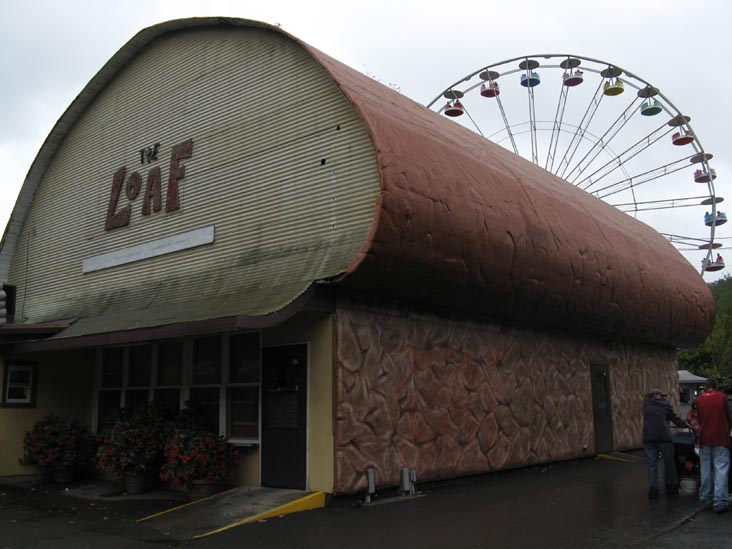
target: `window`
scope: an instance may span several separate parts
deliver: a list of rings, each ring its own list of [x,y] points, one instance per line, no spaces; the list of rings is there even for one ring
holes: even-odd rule
[[[228,436],[231,438],[258,439],[259,435],[259,425],[258,421],[259,415],[259,386],[252,387],[233,387],[228,389],[227,406],[227,414]]]
[[[101,352],[101,361],[98,378],[96,428],[103,428],[105,422],[114,419],[121,408],[135,409],[155,399],[160,400],[167,414],[172,417],[178,412],[180,405],[180,379],[182,363],[182,342],[173,342],[158,345],[148,344],[125,347],[104,348]],[[155,356],[157,350],[159,367],[155,368]],[[155,376],[158,371],[161,375]]]
[[[217,384],[221,383],[221,337],[216,336],[194,340],[193,385]]]
[[[259,441],[260,395],[260,333],[207,336],[185,340],[174,340],[135,346],[102,349],[98,355],[96,415],[95,427],[99,429],[122,408],[134,408],[153,400],[161,404],[168,415],[173,418],[185,405],[195,410],[210,430],[229,437],[233,442],[250,443]]]
[[[149,387],[151,380],[152,356],[152,346],[146,345],[144,346],[138,346],[130,348],[129,369],[129,376],[128,385],[134,387]]]
[[[200,414],[211,429],[237,441],[248,442],[259,440],[259,397],[260,353],[259,334],[253,333],[232,335],[227,337],[215,336],[195,339],[193,343],[193,358],[191,388],[189,394],[190,406]]]
[[[181,396],[183,373],[183,342],[179,341],[162,342],[157,345],[157,362],[154,370],[156,375],[154,384],[153,399],[163,406],[165,413],[171,417],[177,414],[181,407],[182,400]]]
[[[106,348],[102,350],[102,363],[101,372],[99,376],[99,388],[97,396],[97,423],[101,429],[107,421],[113,420],[116,412],[123,407],[122,402],[125,354],[124,348]]]
[[[37,365],[32,363],[18,363],[8,362],[5,366],[5,373],[3,387],[3,392],[2,405],[5,407],[35,407],[35,397],[37,382]]]
[[[226,435],[233,439],[258,440],[259,436],[260,380],[260,371],[261,357],[259,337],[258,333],[234,334],[229,339],[229,358],[227,366],[228,382],[226,386],[225,408],[226,426]]]

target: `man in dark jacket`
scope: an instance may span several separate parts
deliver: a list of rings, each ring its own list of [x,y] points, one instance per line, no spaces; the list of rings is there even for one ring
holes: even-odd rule
[[[657,474],[659,452],[664,462],[666,493],[671,495],[679,493],[679,483],[675,465],[672,439],[668,423],[670,421],[680,427],[689,427],[686,423],[677,416],[667,398],[667,394],[659,388],[654,388],[649,392],[647,401],[643,409],[643,443],[648,469],[649,491],[649,499],[658,499]]]

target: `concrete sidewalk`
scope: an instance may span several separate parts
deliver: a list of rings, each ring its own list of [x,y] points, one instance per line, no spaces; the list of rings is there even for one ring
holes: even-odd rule
[[[246,527],[246,532],[223,532],[216,541],[221,544],[243,542],[259,547],[338,547],[361,548],[385,547],[424,548],[531,548],[535,547],[566,548],[594,548],[657,547],[661,548],[732,547],[732,514],[719,515],[702,509],[695,494],[667,495],[650,502],[647,497],[647,473],[638,451],[614,460],[592,458],[431,484],[419,487],[424,497],[365,507],[354,505],[357,501],[340,498],[331,507]]]
[[[646,468],[637,453],[610,459],[587,459],[417,486],[423,497],[408,499],[390,498],[383,492],[375,499],[382,504],[365,507],[358,504],[359,498],[336,498],[328,508],[263,520],[228,530],[203,539],[188,541],[171,532],[158,530],[135,520],[173,506],[178,502],[162,500],[84,500],[52,487],[0,487],[0,548],[123,548],[163,546],[192,546],[206,548],[227,548],[235,544],[260,547],[363,547],[468,548],[501,547],[642,547],[685,548],[702,546],[723,547],[732,545],[732,513],[721,515],[702,510],[695,494],[664,496],[652,502],[647,499]]]
[[[115,525],[128,523],[127,534],[139,529],[140,541],[176,545],[187,540],[205,537],[248,523],[324,507],[326,498],[324,493],[257,487],[243,487],[233,488],[203,499],[190,501],[186,493],[157,488],[140,494],[127,494],[120,483],[94,480],[76,482],[63,485],[42,483],[31,477],[0,478],[0,510],[20,509],[26,523],[47,514],[74,517],[61,526],[62,531],[70,530],[67,526],[88,527],[101,516],[102,524],[114,517]],[[4,540],[2,525],[0,521],[0,548]],[[11,519],[11,525],[19,522]],[[64,538],[55,534],[53,538]]]

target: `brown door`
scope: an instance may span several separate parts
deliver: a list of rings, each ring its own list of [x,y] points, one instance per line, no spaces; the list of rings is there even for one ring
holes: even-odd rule
[[[612,415],[609,372],[608,364],[592,364],[591,369],[593,409],[595,440],[595,453],[603,453],[613,451]]]

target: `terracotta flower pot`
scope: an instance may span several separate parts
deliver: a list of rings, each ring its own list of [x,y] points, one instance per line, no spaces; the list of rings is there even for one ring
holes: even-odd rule
[[[47,466],[38,466],[38,473],[40,482],[44,483],[48,483],[53,482],[54,478],[54,473],[53,469]]]
[[[127,473],[124,478],[125,482],[125,487],[127,494],[138,494],[146,492],[149,484],[147,476],[143,473]]]
[[[60,469],[53,471],[53,479],[55,483],[62,484],[70,483],[73,481],[75,474],[75,470],[71,469]]]
[[[109,472],[104,470],[98,467],[95,471],[95,476],[98,480],[107,482],[116,483],[120,482],[122,480],[118,474]]]
[[[192,501],[212,496],[221,491],[221,486],[213,481],[207,480],[190,480],[188,487],[189,496]]]
[[[164,485],[165,488],[172,491],[184,492],[188,492],[188,486],[186,482],[181,479],[174,478],[166,481]]]

